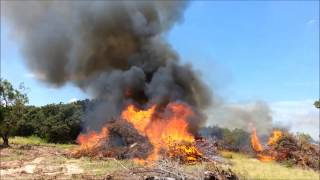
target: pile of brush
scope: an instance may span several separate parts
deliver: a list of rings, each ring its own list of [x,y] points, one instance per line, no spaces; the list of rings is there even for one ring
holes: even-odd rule
[[[189,170],[176,161],[173,161],[169,159],[162,159],[162,160],[155,162],[152,166],[131,168],[131,169],[124,167],[124,170],[120,171],[114,172],[105,176],[105,179],[110,180],[122,179],[141,180],[180,180],[185,179],[192,180],[196,180],[200,179],[205,180],[238,180],[239,178],[235,173],[228,168],[224,168],[219,166],[215,163],[210,163],[204,166],[196,166]]]
[[[105,135],[97,135],[97,138],[87,146],[86,144],[80,146],[79,148],[75,149],[68,155],[74,158],[79,158],[83,156],[89,157],[97,159],[109,158],[124,159],[146,159],[150,154],[154,148],[146,137],[142,136],[131,124],[123,120],[122,119],[110,121],[105,125],[106,131]],[[216,159],[220,159],[217,155],[216,141],[208,139],[202,138],[203,139],[198,138],[195,142],[182,142],[178,144],[172,142],[168,147],[167,151],[159,151],[163,156],[184,164],[193,164],[204,161],[208,162],[219,161]]]
[[[191,143],[181,143],[177,144],[172,144],[169,148],[166,153],[166,157],[168,157],[181,163],[182,164],[195,164],[195,163],[204,161],[205,159],[202,154],[195,146],[195,144]]]
[[[198,138],[196,141],[196,147],[203,155],[205,157],[209,159],[215,159],[217,157],[218,153],[218,143],[215,139],[211,138],[205,138],[201,137],[203,138]]]
[[[319,171],[320,165],[319,166],[320,158],[320,150],[319,145],[310,143],[310,142],[303,140],[301,140],[294,136],[288,133],[287,133],[282,136],[281,136],[279,140],[271,146],[270,145],[270,149],[275,157],[275,160],[279,162],[284,163],[289,166],[296,165],[305,168],[310,168]]]
[[[135,129],[132,125],[122,120],[116,120],[109,122],[106,126],[108,133],[108,137],[100,139],[94,143],[94,145],[88,147],[82,146],[78,148],[71,152],[69,156],[76,158],[81,158],[79,157],[85,156],[95,158],[101,158],[110,157],[119,159],[140,158],[146,158],[152,149],[152,145],[149,143],[148,139],[140,135]]]

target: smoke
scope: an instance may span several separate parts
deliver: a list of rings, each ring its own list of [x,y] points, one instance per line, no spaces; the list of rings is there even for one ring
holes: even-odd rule
[[[89,126],[93,129],[100,127],[101,123],[110,118],[118,115],[120,111],[126,103],[133,102],[141,105],[151,103],[157,103],[165,105],[171,101],[182,101],[188,103],[200,116],[190,123],[194,126],[201,126],[205,120],[202,111],[210,105],[210,94],[190,65],[180,65],[179,57],[165,40],[165,34],[174,24],[182,20],[182,14],[188,3],[181,1],[45,1],[12,2],[4,1],[1,7],[7,23],[10,25],[16,39],[20,44],[28,66],[34,74],[40,74],[43,81],[58,87],[70,82],[100,101],[87,115],[90,120]]]
[[[268,105],[265,102],[259,101],[258,102],[247,104],[246,105],[242,104],[225,105],[223,104],[218,107],[209,110],[208,116],[210,120],[208,123],[213,125],[217,124],[223,127],[234,129],[235,128],[239,128],[251,132],[253,127],[255,127],[260,135],[264,134],[265,135],[270,133],[273,127],[272,120],[272,113]]]

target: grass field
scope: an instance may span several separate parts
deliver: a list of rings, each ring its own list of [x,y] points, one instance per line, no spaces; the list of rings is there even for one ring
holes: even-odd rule
[[[68,149],[76,147],[78,145],[72,144],[59,144],[49,143],[45,141],[45,140],[35,136],[25,137],[20,137],[16,136],[9,139],[9,143],[15,144],[26,145],[40,145],[53,146],[62,149]],[[0,144],[2,144],[2,139],[0,139]]]
[[[275,162],[262,162],[254,158],[251,158],[246,155],[237,153],[229,152],[222,152],[222,155],[229,158],[234,165],[230,168],[247,179],[259,179],[263,180],[267,179],[299,180],[316,180],[320,179],[320,174],[312,170],[308,170],[302,169],[295,167],[285,167],[285,166]]]
[[[119,162],[129,168],[137,166],[130,160],[114,161],[116,160],[96,160],[84,157],[79,159],[70,158],[60,154],[66,152],[67,152],[78,145],[70,144],[55,144],[49,143],[37,137],[31,137],[27,138],[23,137],[14,137],[8,141],[14,145],[10,148],[0,150],[1,154],[1,165],[0,170],[3,170],[6,165],[14,164],[16,161],[23,162],[29,166],[34,164],[38,167],[53,169],[57,167],[62,168],[71,167],[77,171],[87,173],[85,174],[101,176],[115,171],[119,171],[123,170]],[[232,165],[230,166],[226,166],[226,168],[230,168],[235,172],[240,175],[241,179],[256,179],[267,180],[267,179],[274,180],[320,180],[320,174],[312,170],[306,170],[294,167],[285,167],[285,166],[275,162],[261,162],[256,159],[243,154],[228,152],[222,152],[221,155],[231,161]],[[183,167],[188,171],[193,171],[207,165],[204,163],[191,166],[187,166]],[[34,147],[30,151],[20,148],[14,148],[22,145],[33,145]],[[56,155],[55,155],[56,152],[60,152]],[[37,164],[34,162],[40,162]]]

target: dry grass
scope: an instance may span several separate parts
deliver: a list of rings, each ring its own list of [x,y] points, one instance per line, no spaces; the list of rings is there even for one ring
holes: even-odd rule
[[[255,179],[268,180],[266,179],[274,180],[272,179],[281,180],[320,180],[320,174],[314,170],[310,170],[302,169],[295,167],[285,167],[285,166],[275,162],[262,162],[254,158],[251,158],[246,155],[230,152],[222,152],[223,156],[230,159],[234,163],[231,169],[242,176],[246,179]]]
[[[128,168],[131,168],[139,166],[135,164],[134,164],[132,160],[118,160],[118,162],[115,161],[110,159],[108,160],[95,160],[85,157],[83,157],[79,159],[72,159],[67,162],[69,163],[73,163],[78,165],[86,172],[87,172],[92,175],[98,175],[98,176],[107,174],[117,171],[125,170],[119,163]]]
[[[233,171],[240,175],[241,179],[250,179],[274,180],[272,179],[281,180],[320,180],[320,174],[312,170],[306,170],[299,168],[285,167],[285,166],[275,162],[271,162],[265,163],[258,160],[242,154],[230,152],[222,152],[222,155],[234,164],[230,167]],[[84,157],[77,159],[61,156],[49,155],[45,155],[46,163],[43,162],[42,165],[47,166],[57,166],[69,164],[74,164],[81,168],[87,174],[97,177],[117,171],[121,171],[124,170],[119,163],[119,162],[128,168],[138,167],[130,160],[121,160],[117,162],[113,160],[96,160]],[[66,152],[71,149],[77,147],[77,145],[67,144],[56,144],[48,143],[37,137],[15,137],[10,139],[10,143],[17,145],[33,145],[43,151],[51,150],[51,145],[53,149],[59,149],[62,151]],[[6,150],[0,151],[2,155],[1,160],[4,162],[19,160],[25,162],[32,161],[34,158],[27,155],[30,151],[12,147]],[[186,171],[192,173],[202,172],[203,169],[207,169],[208,166],[207,162],[202,164],[192,165],[186,165],[181,168]],[[5,156],[6,152],[11,153],[6,155]],[[37,157],[42,156],[40,153]]]
[[[35,145],[52,146],[61,149],[68,149],[76,147],[78,145],[72,144],[61,144],[49,143],[45,141],[46,140],[40,138],[36,136],[22,137],[17,136],[13,137],[10,137],[9,140],[9,144],[13,144],[26,145]],[[0,139],[0,144],[2,144],[2,139]]]

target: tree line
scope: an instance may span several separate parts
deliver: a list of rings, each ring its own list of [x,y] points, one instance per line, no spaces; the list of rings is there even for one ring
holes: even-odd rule
[[[81,128],[83,121],[83,116],[87,106],[91,102],[88,100],[83,100],[65,104],[61,103],[57,104],[50,104],[39,107],[30,105],[26,105],[28,102],[28,98],[24,91],[25,87],[21,84],[16,90],[9,81],[1,79],[0,90],[0,134],[4,146],[9,146],[9,136],[29,136],[34,135],[43,138],[49,142],[58,143],[73,143],[82,129]]]

